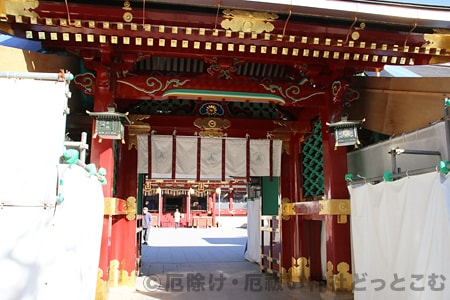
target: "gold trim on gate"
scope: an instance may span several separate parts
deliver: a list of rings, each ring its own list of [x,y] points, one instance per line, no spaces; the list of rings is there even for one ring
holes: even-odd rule
[[[332,262],[328,260],[327,265],[327,290],[335,292],[352,292],[352,287],[353,277],[351,273],[349,272],[350,268],[348,263],[344,262],[340,262],[337,266],[338,274],[333,274],[333,270],[334,268]]]
[[[127,202],[123,199],[112,197],[104,197],[104,215],[111,215],[109,216],[116,215],[123,215],[127,214]]]
[[[288,198],[283,198],[282,201],[282,218],[286,220],[287,220],[291,217],[290,216],[296,215],[294,208],[295,208],[295,203],[290,203]]]
[[[422,47],[429,48],[450,49],[450,30],[446,29],[434,29],[434,33],[432,34],[424,34],[423,38],[427,42]]]
[[[306,282],[310,281],[310,260],[305,257],[301,257],[297,258],[292,257],[291,259],[292,265],[287,271],[286,268],[282,267],[279,275],[282,283],[295,283]]]
[[[126,219],[129,220],[133,220],[136,218],[137,208],[136,202],[136,198],[132,196],[131,196],[126,199],[127,210]]]
[[[117,207],[118,198],[109,197],[105,197],[104,200],[104,215],[114,215],[118,214]]]
[[[111,287],[126,286],[131,287],[135,287],[136,279],[136,274],[135,270],[133,270],[129,273],[125,270],[123,268],[118,260],[111,260],[110,262],[109,277],[109,286]]]
[[[228,119],[224,119],[212,117],[207,117],[209,118],[199,118],[194,121],[194,125],[198,128],[200,128],[200,130],[199,135],[203,137],[222,137],[225,135],[224,130],[230,127],[231,123]]]
[[[103,275],[103,270],[99,268],[98,270],[96,288],[96,293],[95,300],[107,300],[108,296],[107,281],[106,281],[102,279]]]
[[[306,282],[310,281],[310,266],[309,261],[310,260],[305,257],[300,257],[296,259],[293,256],[291,260],[292,262],[292,266],[289,270],[289,273],[291,282]]]
[[[256,33],[271,32],[273,31],[275,27],[271,22],[275,21],[279,17],[277,14],[265,12],[248,11],[242,10],[227,9],[223,11],[224,17],[225,18],[221,23],[222,28],[234,32],[246,32],[250,33],[252,32]]]
[[[151,118],[150,117],[150,115],[138,114],[134,115],[130,115],[128,116],[131,122],[131,125],[127,125],[128,131],[128,150],[130,150],[134,147],[136,150],[137,148],[137,135],[147,135],[149,134],[151,130],[151,126],[147,123],[143,122],[143,120]]]
[[[343,224],[347,223],[347,215],[351,214],[350,200],[348,199],[329,199],[327,200],[319,200],[320,205],[321,209],[320,210],[319,215],[337,215],[338,217],[338,223]]]
[[[450,30],[446,29],[434,29],[434,34],[424,34],[423,38],[427,42],[421,47],[423,47],[429,50],[432,49],[450,49]],[[429,62],[431,64],[435,64],[449,62],[450,58],[441,56],[443,55],[439,55],[431,58]]]

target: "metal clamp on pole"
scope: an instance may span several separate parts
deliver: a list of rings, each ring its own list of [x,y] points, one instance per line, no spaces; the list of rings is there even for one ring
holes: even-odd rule
[[[23,79],[47,80],[50,81],[70,81],[74,79],[74,75],[69,72],[63,72],[65,71],[61,69],[59,73],[51,73],[29,72],[14,72],[0,71],[0,78]]]
[[[400,172],[400,171],[397,167],[396,157],[399,155],[404,154],[425,155],[434,155],[439,156],[440,161],[441,159],[441,154],[439,151],[421,150],[403,149],[396,147],[398,148],[393,148],[387,153],[391,154],[392,172],[393,173],[395,174]]]
[[[81,141],[66,141],[64,142],[64,146],[67,148],[74,148],[79,150],[80,156],[80,160],[83,162],[85,162],[86,154],[86,150],[90,149],[89,148],[89,146],[87,143],[87,134],[86,132],[82,132],[81,137]]]
[[[377,183],[383,181],[393,181],[400,178],[415,175],[417,175],[434,172],[439,172],[444,175],[448,174],[450,170],[450,161],[441,161],[437,166],[428,168],[407,171],[394,173],[390,172],[385,172],[383,176],[381,176],[370,178],[365,178],[358,176],[359,178],[355,179],[352,174],[346,174],[345,179],[348,185],[362,184],[369,183]]]

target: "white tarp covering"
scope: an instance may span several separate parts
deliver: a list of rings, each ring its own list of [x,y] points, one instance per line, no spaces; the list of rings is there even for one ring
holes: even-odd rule
[[[261,202],[260,198],[256,198],[253,200],[247,200],[247,235],[248,237],[246,250],[244,254],[244,257],[247,261],[259,263],[260,262],[261,242],[261,229],[260,219],[261,213]]]
[[[280,176],[281,168],[282,140],[271,141],[267,139],[255,140],[250,140],[250,152],[247,158],[247,140],[243,138],[217,138],[190,136],[176,136],[176,156],[173,155],[173,136],[151,135],[151,178],[156,179],[172,178],[173,160],[175,158],[175,179],[197,179],[198,166],[200,169],[200,179],[221,179],[224,168],[226,178],[247,176],[247,159],[249,162],[250,172],[249,176]],[[138,135],[138,173],[147,174],[149,166],[148,142],[149,138],[147,135]],[[200,144],[200,151],[198,151],[198,139],[201,139]],[[222,161],[225,155],[225,162]],[[272,166],[272,175],[270,173]],[[272,149],[270,144],[272,141]]]
[[[2,299],[8,300],[19,299],[58,300],[62,299],[85,300],[95,299],[95,295],[99,261],[103,220],[103,192],[100,184],[96,177],[91,178],[85,170],[77,166],[61,165],[63,184],[62,194],[64,198],[64,202],[55,208],[31,207],[5,207],[0,210],[0,294]],[[46,182],[44,177],[35,179],[39,182]],[[32,197],[32,193],[25,196]]]
[[[96,177],[91,178],[85,170],[76,165],[59,165],[64,150],[68,83],[56,81],[57,73],[54,80],[0,78],[0,89],[2,93],[2,125],[0,131],[3,142],[0,151],[0,177],[1,181],[0,200],[0,298],[6,300],[27,299],[48,300],[70,299],[77,300],[90,300],[95,298],[103,221],[103,194],[101,185]],[[58,193],[64,198],[63,203],[56,205]],[[30,77],[38,78],[40,73],[29,73]]]
[[[450,205],[450,178],[444,179],[437,172],[407,177],[393,182],[383,182],[375,185],[369,184],[348,187],[351,197],[351,232],[353,251],[353,274],[355,299],[391,299],[400,300],[421,299],[425,300],[440,299],[450,299],[449,281],[450,277],[450,222],[448,213]]]
[[[432,167],[438,165],[440,160],[448,160],[447,155],[448,148],[444,122],[440,122],[432,126],[425,128],[387,140],[383,142],[366,147],[359,150],[348,153],[348,173],[355,175],[360,175],[367,178],[371,178],[380,176],[387,171],[392,171],[392,166],[390,150],[398,147],[403,149],[414,150],[439,151],[441,153],[441,157],[433,155],[421,155],[401,154],[396,157],[396,165],[403,171],[408,171]]]
[[[54,201],[57,178],[57,165],[64,150],[66,116],[63,112],[67,106],[66,83],[62,82],[27,79],[14,79],[0,78],[0,89],[2,93],[1,101],[2,113],[0,133],[3,142],[0,151],[0,177],[2,181],[1,197],[0,202],[5,204],[40,205]],[[45,182],[36,179],[47,178]],[[3,180],[8,178],[7,183]]]

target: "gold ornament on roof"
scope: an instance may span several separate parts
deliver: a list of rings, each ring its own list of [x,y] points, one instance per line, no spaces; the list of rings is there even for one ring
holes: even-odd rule
[[[210,137],[221,137],[225,136],[223,130],[228,128],[232,125],[230,121],[226,119],[216,118],[199,118],[194,121],[194,125],[198,128],[202,129],[201,130],[198,135],[205,137],[205,136]]]
[[[427,42],[423,46],[424,48],[433,49],[431,48],[445,49],[445,51],[450,51],[450,29],[434,29],[434,34],[424,34],[424,40]],[[436,56],[431,59],[429,63],[432,64],[446,63],[450,61],[450,57]]]
[[[273,13],[263,12],[248,11],[242,10],[233,10],[227,9],[223,11],[224,16],[226,19],[221,22],[222,29],[230,30],[234,32],[256,32],[254,33],[272,32],[274,29],[274,25],[270,22],[278,19],[278,15]]]
[[[131,22],[133,18],[133,14],[130,12],[126,12],[123,14],[123,18],[125,22]]]
[[[206,111],[207,115],[212,116],[213,116],[217,114],[217,107],[214,105],[208,105],[206,109]]]
[[[125,0],[124,2],[124,6],[121,8],[124,10],[132,10],[130,3],[128,0]]]
[[[137,135],[145,134],[149,134],[151,129],[151,128],[150,124],[142,121],[150,118],[150,115],[137,114],[135,115],[129,115],[129,120],[130,118],[131,124],[127,125],[128,131],[128,139],[129,141],[128,146],[128,150],[130,150],[134,147],[136,150],[137,148]]]

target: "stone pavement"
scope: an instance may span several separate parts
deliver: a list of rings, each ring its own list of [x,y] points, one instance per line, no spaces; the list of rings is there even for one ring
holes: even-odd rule
[[[320,293],[325,291],[325,287],[314,284],[294,285],[280,284],[274,276],[261,272],[258,264],[246,261],[244,258],[247,230],[242,228],[151,228],[149,246],[142,246],[142,261],[141,274],[137,277],[135,289],[125,288],[111,288],[109,300],[192,299],[258,299],[262,300],[271,299],[299,299],[306,300],[321,299]]]

